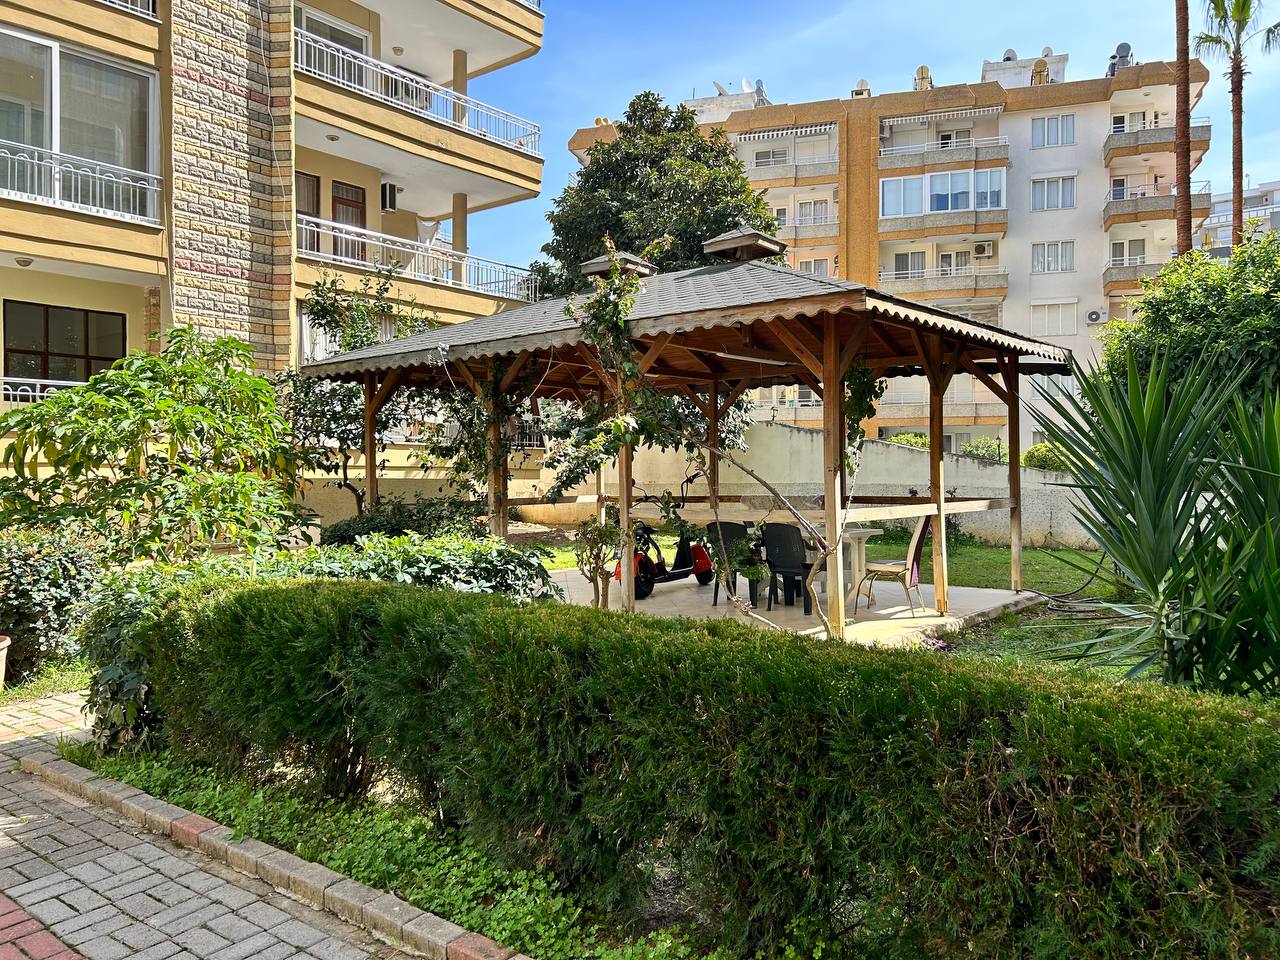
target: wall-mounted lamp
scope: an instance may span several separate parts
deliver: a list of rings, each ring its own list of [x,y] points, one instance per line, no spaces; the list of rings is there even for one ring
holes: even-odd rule
[[[331,134],[326,134],[326,139],[330,142],[338,142],[340,138],[339,135],[330,133]]]
[[[15,262],[19,267],[26,268],[30,267],[34,263],[33,258],[21,256],[15,258]]]

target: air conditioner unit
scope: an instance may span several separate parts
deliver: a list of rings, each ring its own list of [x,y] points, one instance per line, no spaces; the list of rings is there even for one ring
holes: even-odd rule
[[[1107,322],[1108,318],[1108,311],[1101,309],[1089,310],[1086,316],[1088,324],[1099,324]]]
[[[974,244],[974,257],[979,259],[990,258],[993,256],[993,244],[989,242]]]
[[[397,209],[397,196],[398,190],[395,184],[388,182],[381,183],[381,208],[383,213],[394,213]]]

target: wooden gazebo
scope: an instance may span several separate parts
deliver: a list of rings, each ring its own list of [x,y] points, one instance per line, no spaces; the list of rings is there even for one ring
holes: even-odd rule
[[[945,516],[950,513],[1008,509],[1010,522],[1012,589],[1022,589],[1019,451],[1019,377],[1024,374],[1069,372],[1069,352],[1028,337],[886,294],[852,282],[806,274],[765,261],[785,248],[775,239],[744,228],[713,239],[704,248],[726,260],[721,264],[659,275],[640,259],[622,255],[622,265],[644,277],[628,327],[643,374],[656,390],[690,396],[708,415],[713,439],[720,415],[744,392],[759,387],[805,383],[820,397],[841,392],[843,376],[859,360],[880,377],[923,375],[929,382],[930,496],[848,500],[844,488],[843,424],[841,403],[824,403],[824,521],[828,544],[840,542],[844,522],[934,515],[935,604],[941,613],[947,609]],[[303,368],[303,375],[360,383],[364,386],[369,499],[377,498],[376,451],[371,426],[378,411],[398,389],[417,386],[471,390],[481,397],[491,381],[504,393],[517,383],[521,372],[538,371],[532,397],[582,401],[599,393],[604,379],[563,299],[552,299],[336,356]],[[1008,406],[1009,497],[996,500],[947,499],[943,473],[943,398],[953,375],[969,372]],[[491,530],[505,536],[508,503],[506,464],[496,457],[489,485]],[[828,618],[833,625],[845,623],[843,569],[839,562],[826,564]],[[632,511],[631,450],[623,449],[618,462],[620,516],[626,525]],[[713,456],[707,478],[712,496],[718,493],[718,468]],[[633,605],[630,577],[624,577],[624,604]],[[505,425],[493,424],[495,447]],[[583,267],[605,270],[608,260]]]

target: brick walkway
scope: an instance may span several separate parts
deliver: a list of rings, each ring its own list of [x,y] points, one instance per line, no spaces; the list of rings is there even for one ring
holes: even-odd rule
[[[77,694],[0,709],[0,960],[112,960],[129,957],[139,960],[284,960],[404,960],[404,955],[333,917],[310,908],[195,851],[178,846],[77,797],[71,797],[16,769],[18,758],[30,752],[49,749],[61,734],[83,727]]]

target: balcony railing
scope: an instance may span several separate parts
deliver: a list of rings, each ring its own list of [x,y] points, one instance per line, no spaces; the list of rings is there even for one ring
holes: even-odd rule
[[[790,227],[834,225],[839,223],[839,215],[834,213],[820,216],[799,216],[791,219],[785,223],[780,223],[778,228],[783,229]]]
[[[838,153],[820,156],[797,158],[793,158],[789,156],[779,158],[753,159],[744,161],[744,166],[748,169],[759,169],[771,167],[812,165],[838,162],[839,158]]]
[[[901,270],[889,268],[880,270],[879,281],[921,280],[952,277],[963,278],[983,276],[996,276],[1007,275],[1008,270],[1007,266],[996,264],[975,264],[967,266],[943,267]]]
[[[529,7],[540,12],[542,11],[542,0],[520,0],[518,1]]]
[[[1150,197],[1170,197],[1176,195],[1176,189],[1172,180],[1158,183],[1127,184],[1125,186],[1115,185],[1108,190],[1105,201],[1118,201],[1140,199]],[[1191,183],[1191,193],[1195,195],[1207,194],[1211,192],[1211,184],[1208,180]]]
[[[519,420],[516,427],[515,435],[512,439],[512,449],[519,450],[544,449],[546,445],[542,418],[535,417]]]
[[[879,152],[879,156],[883,157],[915,154],[941,150],[953,149],[957,150],[996,146],[1008,146],[1008,139],[1005,135],[981,138],[961,139],[954,139],[947,141],[933,141],[920,144],[914,144],[882,147]]]
[[[0,402],[25,404],[39,401],[60,390],[84,385],[84,381],[68,381],[14,377],[0,377]]]
[[[1274,213],[1280,210],[1280,204],[1268,204],[1244,208],[1244,220],[1269,218]],[[1213,214],[1206,218],[1203,224],[1205,228],[1230,225],[1233,221],[1232,211],[1227,211]]]
[[[162,179],[153,174],[54,152],[46,149],[0,139],[0,196],[47,204],[73,210],[158,225]]]
[[[1123,125],[1113,124],[1109,133],[1127,133],[1158,129],[1175,129],[1172,120],[1162,124],[1160,120],[1155,118],[1140,120],[1127,120]],[[1190,123],[1190,127],[1211,126],[1211,120],[1207,117],[1192,117]]]
[[[302,215],[297,220],[298,256],[361,269],[373,269],[379,266],[395,265],[405,278],[457,287],[508,300],[529,302],[538,297],[537,281],[529,270],[402,238]]]
[[[500,143],[535,157],[540,157],[540,129],[538,125],[457,93],[418,75],[344,48],[298,28],[295,32],[295,66],[300,71],[406,112]]]
[[[1145,255],[1139,255],[1116,257],[1109,258],[1106,264],[1107,268],[1125,267],[1129,267],[1150,265],[1157,266],[1161,265],[1165,262],[1144,254]]]
[[[150,17],[155,17],[155,0],[99,0],[99,2],[130,12]]]

